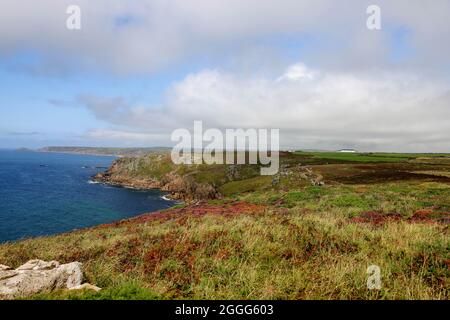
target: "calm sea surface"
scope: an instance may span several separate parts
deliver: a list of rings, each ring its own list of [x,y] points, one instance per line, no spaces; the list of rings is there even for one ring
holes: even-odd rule
[[[158,191],[139,191],[91,183],[89,178],[98,172],[103,171],[112,163],[114,157],[29,152],[0,150],[0,242],[45,235],[54,234],[114,221],[144,213],[170,207],[175,203],[161,199],[162,193]]]

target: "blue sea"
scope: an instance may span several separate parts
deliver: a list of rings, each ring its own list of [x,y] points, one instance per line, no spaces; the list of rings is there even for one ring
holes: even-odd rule
[[[175,202],[162,199],[163,193],[156,190],[148,191],[142,191],[122,188],[92,183],[90,178],[97,173],[106,169],[113,161],[115,157],[32,152],[5,150],[0,150],[0,242],[60,233],[72,230],[111,222],[149,212],[166,208],[173,206]]]

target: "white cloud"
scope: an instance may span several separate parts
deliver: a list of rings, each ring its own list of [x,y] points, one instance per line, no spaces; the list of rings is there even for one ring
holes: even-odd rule
[[[0,7],[0,54],[7,55],[27,49],[42,53],[42,61],[38,61],[39,66],[27,66],[23,69],[57,75],[66,74],[57,69],[97,68],[122,73],[149,73],[200,56],[234,54],[244,46],[256,45],[258,39],[296,35],[306,35],[316,41],[313,47],[304,49],[312,61],[348,69],[353,67],[364,68],[389,62],[390,34],[393,28],[404,27],[410,31],[409,41],[415,56],[410,62],[410,67],[438,66],[440,62],[448,64],[450,45],[444,41],[450,35],[449,0],[434,0],[432,4],[425,4],[421,1],[399,0],[394,1],[380,0],[377,4],[381,7],[383,23],[381,32],[372,32],[366,29],[366,8],[371,1],[349,0],[342,2],[331,0],[302,1],[298,0],[231,0],[224,2],[220,0],[132,0],[128,1],[116,0],[2,0]],[[66,7],[73,4],[80,5],[82,13],[82,31],[71,31],[66,29]]]
[[[302,63],[297,63],[297,64],[290,66],[282,76],[277,79],[277,81],[281,81],[285,80],[292,81],[305,81],[312,80],[317,76],[317,72],[310,70]]]
[[[358,148],[420,151],[424,150],[447,151],[450,147],[450,90],[449,86],[450,26],[450,1],[435,0],[431,3],[410,0],[378,1],[382,15],[382,30],[377,33],[366,29],[366,8],[372,1],[351,0],[343,1],[325,0],[308,1],[292,0],[228,0],[128,0],[2,0],[0,6],[0,56],[6,63],[19,52],[36,52],[39,58],[18,62],[31,65],[18,66],[15,70],[25,70],[33,74],[66,75],[82,68],[94,72],[99,69],[119,74],[152,73],[205,57],[217,62],[217,57],[233,60],[246,48],[264,50],[264,46],[287,48],[290,44],[270,43],[274,39],[282,41],[284,36],[306,41],[298,53],[302,61],[275,75],[262,72],[248,73],[218,67],[191,74],[169,88],[164,103],[156,107],[127,105],[127,97],[110,98],[80,95],[77,101],[85,105],[96,117],[109,123],[112,129],[89,132],[87,138],[145,142],[168,137],[172,128],[191,127],[193,120],[202,120],[210,127],[273,127],[282,129],[282,145],[310,147],[344,147],[348,144]],[[69,4],[80,5],[82,13],[82,31],[66,30],[66,9]],[[393,31],[399,28],[407,31],[407,49],[400,47]],[[271,59],[259,53],[249,59],[253,65],[259,66]],[[393,63],[392,54],[406,49],[408,58]],[[278,67],[281,63],[275,59],[271,62]]]
[[[92,141],[98,141],[103,143],[108,142],[108,143],[115,142],[117,143],[119,141],[121,145],[132,146],[144,146],[157,143],[159,141],[164,141],[167,135],[161,134],[154,134],[138,132],[127,131],[110,129],[96,129],[87,132],[81,137]]]
[[[429,81],[412,74],[390,72],[360,75],[312,70],[303,64],[294,64],[286,69],[285,73],[273,78],[256,76],[246,77],[217,70],[207,70],[188,76],[169,90],[165,103],[158,108],[132,107],[120,112],[111,111],[105,119],[116,125],[137,129],[149,133],[165,134],[168,142],[170,130],[180,127],[191,128],[194,120],[202,120],[207,127],[228,128],[280,128],[282,136],[281,145],[286,147],[291,146],[334,148],[349,145],[363,149],[419,151],[427,150],[444,151],[450,149],[450,89],[448,83],[437,80]]]

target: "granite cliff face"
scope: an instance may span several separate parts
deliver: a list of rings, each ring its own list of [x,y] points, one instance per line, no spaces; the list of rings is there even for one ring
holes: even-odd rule
[[[279,187],[280,179],[289,173],[289,163],[281,166],[279,173],[273,176],[260,176],[260,165],[238,164],[206,164],[174,165],[168,152],[146,154],[140,157],[127,157],[116,159],[107,171],[98,174],[94,177],[94,181],[124,187],[140,189],[158,189],[170,193],[171,198],[189,202],[198,200],[215,199],[258,190],[264,190]],[[286,157],[288,162],[293,155],[286,153],[280,153],[281,156]]]
[[[261,176],[260,171],[260,165],[208,164],[174,165],[172,161],[169,152],[163,153],[154,153],[139,157],[127,157],[116,159],[107,171],[98,174],[94,177],[94,181],[119,186],[140,189],[159,189],[170,193],[170,198],[188,201],[214,199],[241,194],[248,192],[276,189],[283,185],[288,188],[291,183],[320,186],[324,185],[323,176],[306,166],[301,166],[293,154],[285,152],[280,154],[282,162],[278,174],[271,176]]]
[[[215,185],[212,181],[197,181],[191,173],[186,167],[174,165],[171,161],[169,154],[151,154],[143,157],[133,158],[122,158],[115,160],[108,170],[93,177],[94,181],[122,187],[141,189],[159,189],[170,193],[170,198],[186,201],[192,201],[204,199],[213,199],[221,197]]]

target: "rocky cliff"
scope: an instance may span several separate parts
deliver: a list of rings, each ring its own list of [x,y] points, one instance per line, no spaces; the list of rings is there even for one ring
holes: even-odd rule
[[[158,154],[150,154],[142,157],[134,158],[122,158],[115,160],[109,169],[103,173],[99,173],[92,179],[95,181],[112,185],[140,189],[158,189],[169,192],[172,199],[177,199],[187,201],[191,201],[203,199],[214,199],[220,197],[216,183],[210,180],[200,181],[191,173],[198,170],[198,168],[188,168],[185,166],[177,166],[172,163],[170,157],[167,153],[160,153]]]
[[[317,185],[323,185],[322,176],[300,165],[296,156],[290,153],[280,153],[281,166],[278,174],[271,176],[260,176],[260,165],[236,165],[218,164],[210,165],[204,164],[182,165],[174,165],[168,152],[161,152],[148,154],[140,157],[127,157],[116,159],[107,171],[98,174],[94,177],[95,181],[112,185],[140,189],[158,189],[169,192],[171,198],[183,200],[188,202],[198,200],[213,199],[241,194],[254,191],[261,191],[280,188],[283,184],[288,190],[292,182]]]

